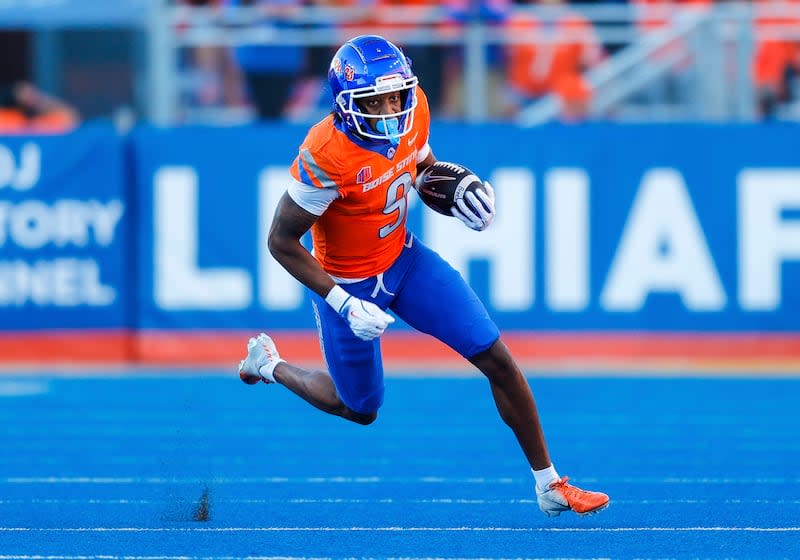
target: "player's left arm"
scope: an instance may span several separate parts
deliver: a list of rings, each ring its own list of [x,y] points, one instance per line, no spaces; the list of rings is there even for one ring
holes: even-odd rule
[[[437,161],[429,143],[430,135],[430,112],[427,97],[421,87],[417,87],[418,104],[416,110],[416,119],[415,128],[418,130],[414,137],[417,138],[417,165],[416,167],[417,175],[421,174],[425,169]]]
[[[487,228],[494,219],[495,211],[494,202],[495,198],[494,191],[489,182],[485,181],[482,189],[477,189],[477,196],[471,192],[466,193],[465,199],[459,199],[451,209],[451,213],[471,229],[481,231]],[[417,110],[419,114],[420,129],[424,132],[418,136],[421,144],[418,148],[418,159],[416,169],[417,177],[428,167],[437,161],[429,143],[430,119],[430,113],[426,96],[419,87],[417,91],[419,98]]]
[[[418,176],[428,167],[437,161],[437,160],[432,151],[433,150],[429,150],[427,156],[422,160],[417,162],[416,171]]]
[[[456,205],[451,208],[451,213],[471,229],[478,231],[482,231],[489,227],[495,217],[495,196],[494,189],[488,181],[482,181],[482,188],[475,189],[476,195],[471,191],[467,192],[464,197],[457,200]],[[430,149],[428,155],[422,160],[417,163],[417,177],[426,169],[438,160]]]

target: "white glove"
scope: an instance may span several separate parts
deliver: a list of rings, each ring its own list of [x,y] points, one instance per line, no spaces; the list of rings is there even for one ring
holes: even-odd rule
[[[484,189],[476,189],[477,197],[472,191],[468,191],[464,197],[457,200],[456,205],[451,208],[451,213],[460,220],[468,227],[476,231],[484,231],[492,222],[495,215],[495,196],[493,188],[488,181],[483,183]]]
[[[330,291],[324,300],[347,321],[353,333],[361,340],[369,341],[380,336],[390,324],[394,322],[394,318],[372,303],[350,295],[340,286],[336,285]]]

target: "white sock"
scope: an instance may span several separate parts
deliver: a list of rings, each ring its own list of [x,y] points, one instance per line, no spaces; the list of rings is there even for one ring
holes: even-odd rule
[[[552,464],[548,467],[540,470],[535,470],[531,469],[535,479],[536,487],[537,491],[544,491],[548,489],[550,484],[560,479],[559,475]]]
[[[282,359],[272,361],[259,368],[259,373],[268,380],[272,382],[276,382],[274,375],[274,370],[276,366],[281,363],[286,361]]]

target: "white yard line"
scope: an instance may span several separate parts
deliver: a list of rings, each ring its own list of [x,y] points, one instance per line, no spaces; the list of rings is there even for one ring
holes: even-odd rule
[[[566,528],[542,527],[525,528],[520,527],[367,527],[354,527],[72,527],[33,528],[19,527],[0,527],[0,532],[43,533],[188,533],[279,532],[344,533],[357,532],[418,533],[422,532],[493,533],[623,533],[650,532],[681,533],[695,532],[752,533],[789,533],[800,532],[800,526],[784,527],[723,527],[719,526],[671,527],[602,527],[582,528],[578,527]]]

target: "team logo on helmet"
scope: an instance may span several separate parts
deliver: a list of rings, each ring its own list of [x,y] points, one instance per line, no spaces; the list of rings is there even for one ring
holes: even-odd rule
[[[336,74],[341,74],[342,69],[342,65],[341,60],[338,56],[333,59],[333,64],[332,64],[334,72],[338,73]]]
[[[347,64],[346,63],[344,70],[345,79],[348,81],[353,81],[355,76],[355,70],[351,65]]]

